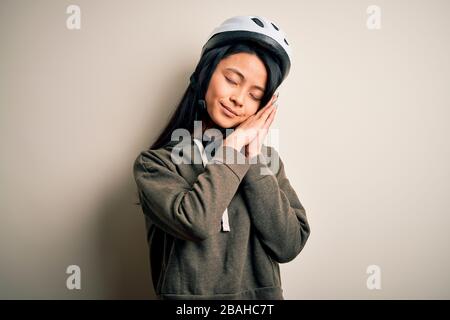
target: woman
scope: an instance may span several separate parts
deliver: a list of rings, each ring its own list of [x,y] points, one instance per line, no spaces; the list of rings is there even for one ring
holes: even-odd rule
[[[191,82],[167,126],[149,149],[140,153],[134,164],[134,176],[138,187],[140,203],[146,219],[153,285],[159,299],[283,299],[279,265],[292,260],[300,253],[311,233],[305,211],[285,174],[283,163],[274,148],[262,144],[276,113],[274,92],[286,77],[290,67],[290,48],[283,32],[272,22],[262,17],[250,16],[237,16],[227,20],[214,30],[203,48],[201,58],[191,78]],[[181,153],[186,160],[186,153],[195,158],[201,158],[201,162],[176,162],[173,156]],[[181,131],[189,134],[180,143],[174,131]],[[201,133],[195,132],[201,123]]]

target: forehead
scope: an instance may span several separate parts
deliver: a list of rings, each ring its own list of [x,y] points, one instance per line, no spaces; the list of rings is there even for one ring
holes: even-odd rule
[[[264,64],[259,57],[253,54],[245,53],[238,53],[229,56],[221,60],[217,67],[224,71],[229,68],[236,69],[242,73],[247,80],[252,82],[258,85],[264,86],[267,76],[267,72]]]

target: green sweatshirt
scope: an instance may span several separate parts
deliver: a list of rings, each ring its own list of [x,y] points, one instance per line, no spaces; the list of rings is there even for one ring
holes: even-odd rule
[[[228,146],[220,146],[212,159],[206,163],[184,164],[172,160],[172,149],[181,145],[177,142],[172,142],[160,149],[142,151],[135,160],[133,169],[146,224],[151,266],[151,273],[155,291],[159,299],[283,299],[279,263],[289,262],[300,253],[310,235],[310,229],[304,209],[285,173],[284,166],[275,149],[264,145],[256,163],[250,165],[243,154]],[[201,159],[202,151],[191,138],[183,147],[191,151],[191,156]],[[228,217],[229,231],[222,227],[224,212]],[[224,156],[228,151],[239,162],[231,163]],[[276,158],[278,165],[271,165]],[[271,173],[263,175],[261,170]]]

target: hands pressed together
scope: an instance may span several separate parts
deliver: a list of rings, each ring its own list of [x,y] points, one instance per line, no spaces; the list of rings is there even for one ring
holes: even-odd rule
[[[276,102],[278,98],[278,94],[274,94],[268,103],[256,113],[248,118],[237,127],[224,141],[224,145],[233,147],[239,151],[245,146],[245,156],[249,159],[257,155],[261,152],[262,144],[268,132],[268,130],[274,119],[278,106]]]

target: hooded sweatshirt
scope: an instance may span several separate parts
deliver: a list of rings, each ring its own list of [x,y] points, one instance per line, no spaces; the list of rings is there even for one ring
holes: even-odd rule
[[[301,252],[310,234],[310,230],[305,211],[285,173],[283,162],[274,148],[263,145],[261,154],[249,160],[242,153],[231,147],[220,144],[211,158],[205,158],[205,152],[193,138],[182,143],[172,142],[159,149],[149,149],[140,153],[134,163],[133,171],[146,224],[152,279],[157,299],[270,299],[283,300],[279,264],[291,261]],[[184,160],[203,159],[199,161],[181,163],[173,159],[175,153],[182,154]]]

